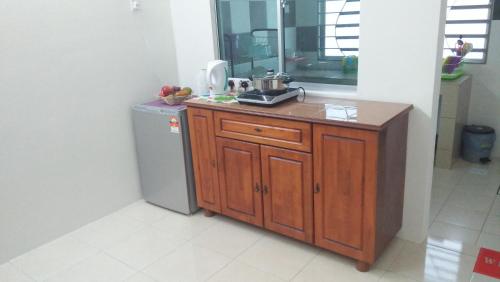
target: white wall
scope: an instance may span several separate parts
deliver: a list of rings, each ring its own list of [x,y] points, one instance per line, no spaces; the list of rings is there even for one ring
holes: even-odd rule
[[[196,79],[199,72],[202,68],[206,68],[208,61],[213,60],[218,57],[216,50],[216,44],[214,38],[217,30],[213,30],[212,21],[212,14],[213,0],[170,0],[171,4],[171,14],[173,25],[173,38],[177,50],[178,76],[180,85],[185,86],[190,86],[196,89]],[[183,15],[189,15],[187,18]]]
[[[130,120],[130,105],[152,98],[164,81],[177,82],[174,45],[172,41],[168,1],[152,0],[143,2],[144,10],[134,15],[130,12],[128,0],[91,1],[79,0],[64,1],[2,0],[0,6],[0,211],[0,264],[13,257],[111,212],[139,198],[140,194]]]
[[[442,51],[445,8],[445,0],[386,0],[382,1],[361,1],[361,13],[359,82],[358,91],[360,98],[374,100],[410,103],[415,107],[410,115],[409,128],[403,228],[398,236],[415,241],[422,241],[425,237],[428,224],[428,216],[432,178],[437,112],[437,102]]]
[[[470,64],[466,65],[466,71],[473,75],[472,91],[471,102],[469,110],[469,124],[474,124],[487,125],[495,128],[499,141],[496,142],[493,154],[494,157],[500,158],[500,70],[500,19],[492,22],[489,45],[489,52],[486,64]]]

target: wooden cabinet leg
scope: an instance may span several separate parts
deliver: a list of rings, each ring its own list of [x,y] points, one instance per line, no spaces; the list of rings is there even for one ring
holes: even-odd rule
[[[215,213],[209,210],[205,209],[203,209],[204,216],[207,217],[211,217],[215,216]]]
[[[370,264],[362,261],[357,261],[356,265],[356,269],[361,272],[365,272],[369,271],[370,267]]]

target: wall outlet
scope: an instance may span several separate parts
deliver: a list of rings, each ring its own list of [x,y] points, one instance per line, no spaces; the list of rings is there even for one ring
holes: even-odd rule
[[[252,81],[248,80],[250,79],[234,78],[230,78],[228,79],[234,81],[236,89],[239,89],[241,84],[241,82],[247,82],[249,86],[247,89],[247,91],[249,91],[253,89],[252,84],[253,86]]]

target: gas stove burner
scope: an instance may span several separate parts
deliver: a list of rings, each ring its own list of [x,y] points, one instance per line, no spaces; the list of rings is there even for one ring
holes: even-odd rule
[[[288,100],[298,96],[302,91],[305,98],[305,90],[301,87],[297,88],[289,88],[285,90],[278,90],[264,91],[254,90],[246,92],[240,95],[235,99],[242,104],[250,104],[266,106],[272,106],[277,104]]]

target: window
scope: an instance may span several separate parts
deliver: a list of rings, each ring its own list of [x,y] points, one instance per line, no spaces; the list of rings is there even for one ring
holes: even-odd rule
[[[330,58],[334,59],[340,57],[359,54],[359,34],[360,12],[360,0],[338,1],[331,1],[319,2],[319,7],[321,15],[321,27],[322,31],[320,41],[322,44],[320,51],[323,58]]]
[[[473,44],[473,50],[465,56],[465,61],[472,63],[485,63],[487,56],[490,27],[493,7],[492,0],[448,0],[447,18],[445,32],[444,52],[443,57],[454,55],[453,50],[458,39],[463,35],[463,41],[468,42]]]
[[[359,44],[359,32],[360,0],[216,0],[220,58],[229,61],[231,76],[236,77],[248,77],[253,74],[258,75],[264,74],[267,69],[286,72],[293,76],[297,81],[318,83],[352,85],[357,85],[357,60]]]

